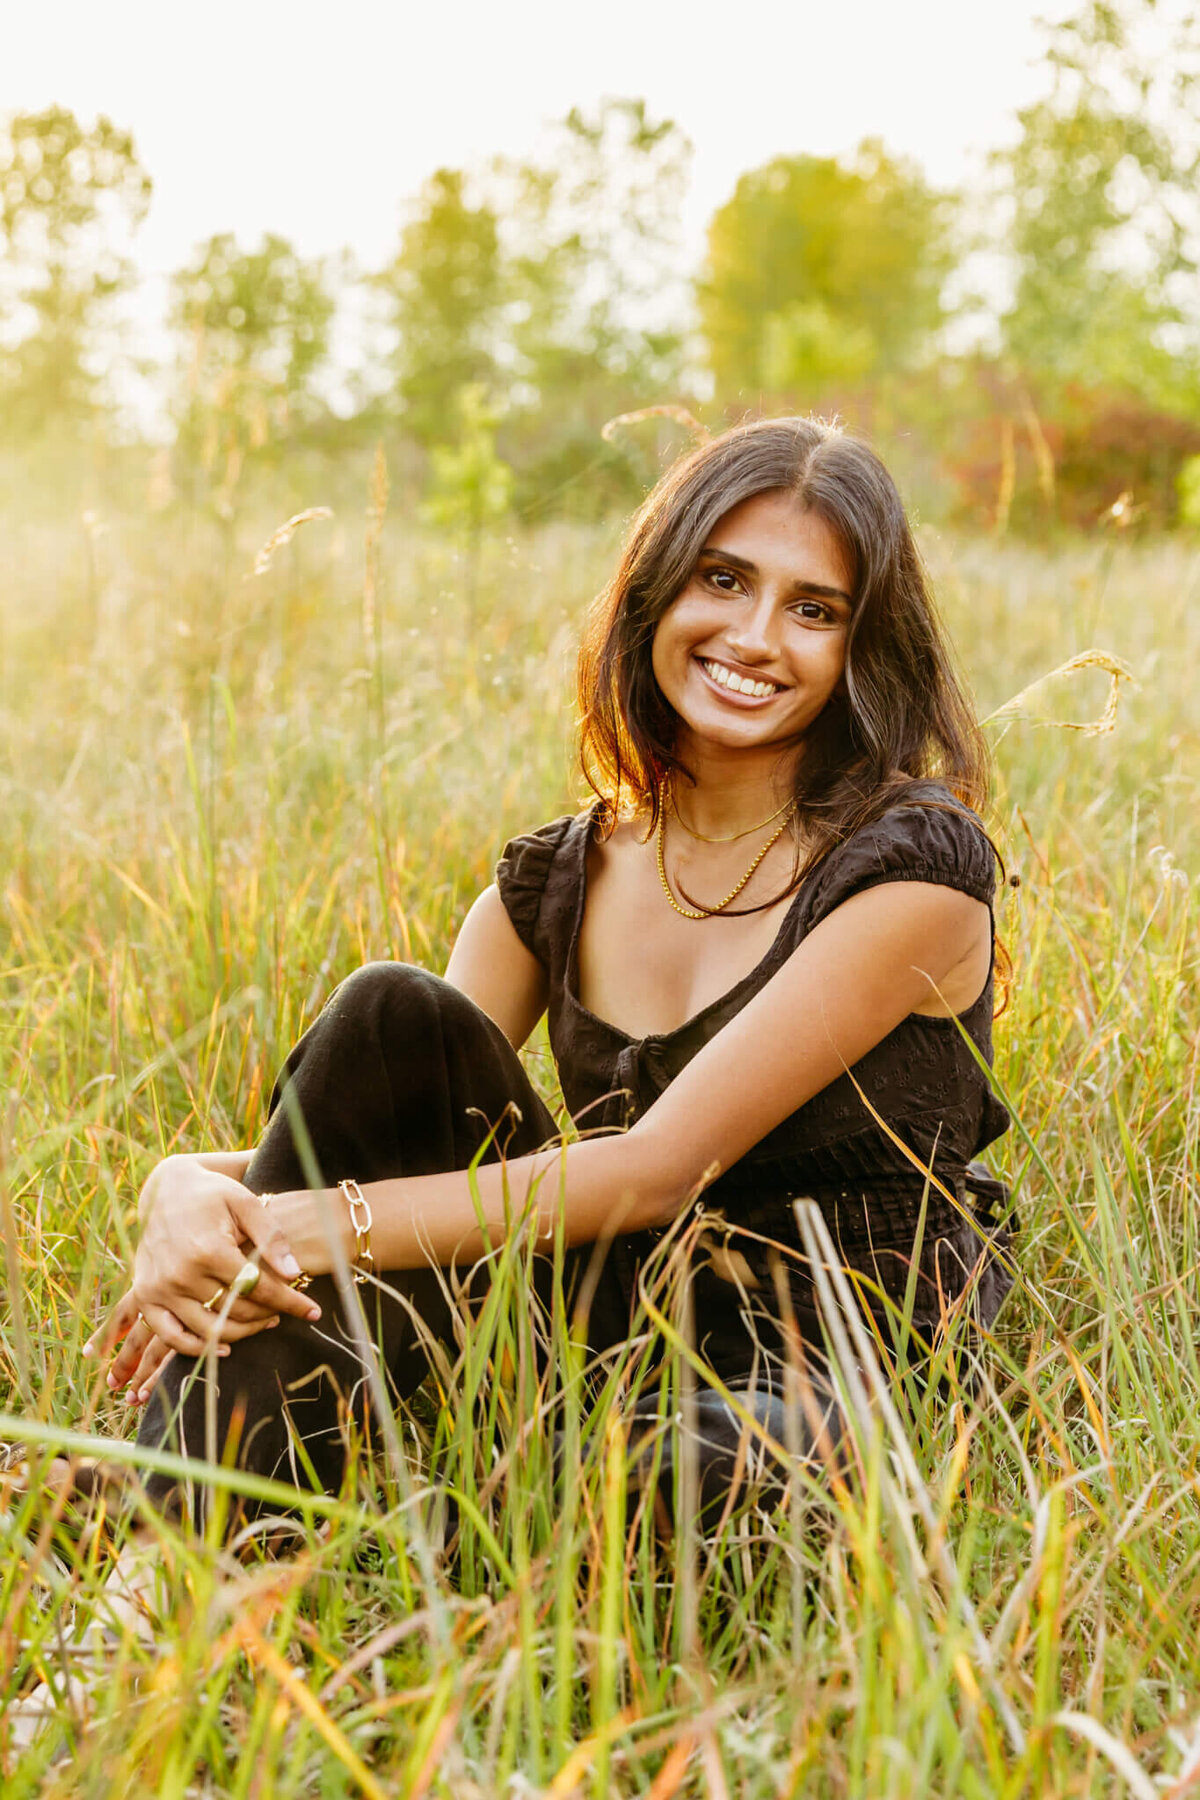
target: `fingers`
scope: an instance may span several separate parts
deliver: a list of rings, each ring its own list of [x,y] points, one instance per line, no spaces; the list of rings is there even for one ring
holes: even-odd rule
[[[129,1402],[144,1405],[165,1368],[175,1354],[158,1336],[152,1336],[130,1380]]]
[[[208,1347],[211,1333],[190,1329],[175,1311],[155,1302],[146,1300],[143,1305],[144,1320],[171,1349],[193,1358],[202,1355]],[[218,1354],[227,1354],[227,1346],[218,1347]],[[196,1308],[207,1318],[202,1308]]]
[[[316,1322],[321,1316],[321,1309],[308,1293],[292,1287],[264,1263],[259,1263],[259,1280],[250,1292],[236,1300],[230,1310],[230,1318],[239,1302],[250,1302],[258,1309],[276,1313],[284,1313],[309,1322]],[[214,1256],[212,1265],[218,1278],[227,1289],[235,1280],[248,1259],[243,1249],[230,1246],[222,1250],[219,1256]],[[223,1310],[223,1300],[216,1310]]]
[[[156,1334],[137,1308],[132,1290],[121,1301],[105,1323],[83,1347],[83,1354],[92,1357],[105,1354],[119,1344],[106,1378],[108,1388],[113,1392],[131,1382],[135,1390],[139,1386],[140,1364]],[[265,1328],[278,1320],[278,1311],[247,1296],[234,1299],[221,1335],[229,1341]],[[214,1324],[221,1309],[217,1306],[210,1315]],[[206,1339],[212,1335],[211,1329],[206,1334]]]
[[[109,1391],[116,1391],[128,1382],[142,1359],[155,1334],[140,1314],[126,1335],[108,1370],[106,1381]]]
[[[104,1355],[123,1340],[140,1318],[137,1302],[131,1289],[120,1300],[104,1322],[82,1346],[82,1354],[89,1357]]]
[[[143,1405],[148,1401],[153,1390],[174,1353],[157,1337],[153,1336],[131,1380],[129,1398],[132,1403]],[[250,1337],[278,1327],[280,1320],[278,1315],[272,1315],[238,1327],[237,1337]]]
[[[212,1316],[224,1315],[233,1325],[261,1326],[268,1318],[278,1316],[278,1309],[259,1300],[259,1287],[250,1295],[234,1297],[227,1314],[225,1310],[227,1293],[226,1287],[216,1282],[214,1277],[213,1286],[220,1295],[209,1310]]]
[[[258,1247],[266,1264],[287,1282],[297,1279],[302,1271],[282,1230],[260,1198],[246,1190],[239,1196],[230,1196],[229,1209],[245,1237]]]

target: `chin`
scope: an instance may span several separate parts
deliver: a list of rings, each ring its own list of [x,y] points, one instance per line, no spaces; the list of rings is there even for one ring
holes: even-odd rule
[[[799,735],[768,728],[757,720],[749,719],[745,721],[722,720],[700,717],[688,718],[683,716],[682,722],[692,739],[698,744],[733,749],[757,750],[775,747],[784,748],[799,741]]]

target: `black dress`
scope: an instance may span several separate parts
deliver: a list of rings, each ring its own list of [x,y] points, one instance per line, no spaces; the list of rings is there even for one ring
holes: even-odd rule
[[[942,1313],[969,1285],[976,1322],[989,1325],[1011,1285],[1008,1236],[998,1216],[1006,1190],[973,1159],[1008,1128],[1009,1118],[983,1073],[992,1056],[992,973],[975,1003],[957,1019],[910,1015],[853,1067],[785,1119],[704,1193],[715,1236],[739,1252],[736,1263],[719,1254],[696,1269],[694,1297],[706,1357],[717,1371],[735,1378],[772,1339],[777,1305],[767,1239],[800,1250],[792,1201],[803,1196],[817,1201],[848,1269],[865,1275],[864,1298],[877,1286],[896,1305],[903,1303],[922,1207],[926,1213],[911,1328],[928,1342],[935,1336]],[[801,885],[767,954],[745,978],[673,1032],[636,1039],[590,1012],[578,999],[578,948],[586,896],[586,862],[596,811],[559,819],[508,844],[497,872],[499,890],[515,929],[549,974],[549,1034],[565,1100],[577,1124],[619,1127],[639,1118],[702,1047],[762,989],[811,930],[850,896],[881,884],[909,880],[949,886],[993,906],[996,856],[977,818],[937,785],[928,782],[830,853]],[[797,1255],[783,1258],[798,1326],[814,1347],[823,1341],[810,1281]],[[616,1242],[614,1260],[629,1282],[654,1233]],[[940,1193],[877,1123],[863,1097],[956,1201]]]
[[[791,1201],[805,1195],[818,1202],[848,1269],[862,1272],[896,1306],[904,1296],[921,1209],[926,1209],[911,1330],[931,1343],[944,1307],[968,1290],[977,1321],[990,1323],[1009,1285],[1006,1235],[992,1209],[1005,1190],[970,1160],[1009,1123],[968,1043],[990,1061],[991,978],[959,1021],[910,1016],[854,1067],[776,1127],[703,1195],[705,1223],[692,1264],[694,1312],[705,1357],[780,1443],[820,1443],[819,1423],[783,1419],[775,1264],[782,1259],[797,1325],[819,1362],[822,1328],[803,1263],[793,1254],[800,1246]],[[260,1193],[306,1187],[311,1164],[292,1133],[298,1109],[323,1181],[372,1181],[466,1168],[474,1157],[525,1156],[557,1137],[555,1123],[503,1033],[472,1001],[438,977],[407,964],[371,963],[344,981],[286,1060],[245,1184]],[[577,960],[595,809],[511,841],[496,872],[500,894],[519,935],[549,973],[549,1032],[565,1099],[580,1127],[620,1129],[637,1120],[697,1051],[767,982],[809,930],[851,894],[887,881],[916,880],[949,885],[992,904],[996,858],[976,818],[929,784],[831,853],[798,890],[768,954],[741,982],[675,1032],[634,1040],[579,1003]],[[233,1454],[243,1468],[304,1481],[306,1465],[325,1489],[336,1490],[344,1472],[347,1413],[364,1414],[367,1382],[330,1278],[311,1286],[325,1316],[315,1327],[285,1315],[277,1329],[235,1343],[216,1371],[217,1393],[206,1398],[207,1365],[176,1354],[151,1395],[138,1440],[211,1457]],[[429,1369],[420,1333],[449,1341],[455,1323],[440,1270],[393,1271],[363,1295],[394,1393],[409,1394]],[[595,1349],[627,1339],[640,1271],[664,1234],[652,1231],[614,1239],[598,1278],[591,1245],[567,1254],[567,1292],[590,1292],[589,1335]],[[701,1389],[696,1398],[702,1502],[717,1501],[733,1470],[741,1426],[715,1390]],[[856,1087],[955,1198],[957,1206],[927,1184],[872,1118]],[[648,1435],[657,1404],[651,1394],[634,1412]],[[149,1492],[165,1504],[172,1484],[152,1477]],[[832,1391],[827,1393],[830,1436],[839,1430]],[[630,1446],[636,1473],[639,1433],[635,1423]]]

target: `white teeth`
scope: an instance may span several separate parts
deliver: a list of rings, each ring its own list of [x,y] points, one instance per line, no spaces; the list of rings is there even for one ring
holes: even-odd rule
[[[742,677],[721,663],[704,659],[703,665],[710,676],[720,684],[735,692],[743,693],[755,697],[769,697],[778,691],[778,685],[773,683],[754,681],[748,677]]]

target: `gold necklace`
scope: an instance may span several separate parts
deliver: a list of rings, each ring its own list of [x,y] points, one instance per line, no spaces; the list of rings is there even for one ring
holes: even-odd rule
[[[688,908],[680,905],[672,891],[665,869],[665,810],[666,786],[665,780],[661,786],[658,824],[656,835],[656,852],[659,877],[669,903],[679,916],[695,920],[700,920],[719,914],[740,894],[768,852],[787,828],[796,807],[795,799],[787,803],[787,814],[780,825],[762,846],[739,881],[719,903],[711,907]]]
[[[689,826],[683,818],[672,790],[668,789],[674,815],[687,834],[697,840],[712,844],[719,844],[732,842],[763,829],[774,821],[786,810],[795,806],[795,798],[789,798],[767,818],[753,826],[726,836],[709,836],[700,832]]]

